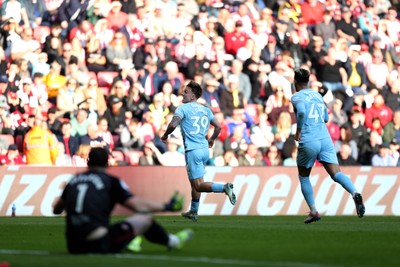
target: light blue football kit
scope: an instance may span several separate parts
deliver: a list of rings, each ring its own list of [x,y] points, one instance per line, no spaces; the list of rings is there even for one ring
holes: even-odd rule
[[[177,116],[181,118],[181,130],[184,143],[188,176],[191,179],[202,178],[205,173],[205,165],[209,158],[208,142],[206,137],[210,124],[214,116],[210,109],[196,102],[190,102],[180,105],[176,110],[174,116]]]
[[[301,133],[298,150],[297,161],[297,165],[302,167],[311,168],[314,164],[316,159],[320,162],[325,163],[338,164],[337,157],[331,137],[325,124],[329,120],[326,106],[321,95],[312,89],[303,89],[292,96],[291,100],[296,114],[297,124],[297,128],[301,129]],[[307,203],[311,209],[312,214],[316,212],[312,186],[308,177],[299,176],[301,189]],[[332,179],[336,182],[342,185],[345,190],[352,194],[356,192],[355,188],[351,180],[341,172],[337,172]]]
[[[331,137],[325,124],[328,120],[328,114],[326,106],[321,95],[317,92],[311,89],[304,89],[293,95],[291,99],[293,105],[296,112],[297,124],[297,128],[302,129],[299,144],[297,162],[298,166],[303,166],[309,168],[313,166],[317,158],[319,162],[333,163],[338,164],[336,153],[332,141]],[[304,113],[304,117],[300,115]]]

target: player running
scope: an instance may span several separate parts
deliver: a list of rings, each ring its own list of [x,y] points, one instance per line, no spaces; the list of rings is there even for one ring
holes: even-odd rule
[[[325,124],[328,120],[328,114],[327,109],[322,97],[319,93],[308,87],[310,73],[305,69],[299,69],[295,71],[294,83],[297,93],[292,96],[291,100],[296,114],[297,122],[297,130],[295,136],[295,140],[299,142],[297,162],[300,184],[303,195],[310,209],[308,216],[304,221],[305,224],[320,220],[320,216],[316,208],[313,193],[313,189],[309,179],[311,171],[316,159],[323,164],[325,169],[333,180],[341,185],[347,191],[351,194],[354,200],[358,217],[363,217],[365,212],[365,208],[361,194],[357,192],[349,177],[343,174],[340,170],[336,154],[331,137]]]
[[[209,147],[212,147],[221,130],[220,124],[209,108],[208,108],[196,102],[202,96],[202,89],[200,85],[194,81],[190,81],[184,89],[182,93],[183,100],[183,104],[176,109],[173,117],[161,139],[165,143],[169,135],[180,125],[184,143],[187,173],[190,181],[192,201],[191,202],[190,211],[182,213],[182,216],[197,222],[198,217],[199,203],[201,192],[206,192],[225,193],[233,206],[236,202],[236,197],[233,191],[233,184],[230,183],[222,184],[210,182],[204,182],[205,166],[209,158]],[[210,124],[214,126],[214,130],[212,136],[207,139],[207,134]]]

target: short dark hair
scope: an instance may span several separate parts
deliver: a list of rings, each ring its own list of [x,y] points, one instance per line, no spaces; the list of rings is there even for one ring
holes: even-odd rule
[[[90,150],[87,164],[89,168],[90,167],[107,167],[108,165],[108,157],[109,155],[106,149],[99,147],[95,147]]]
[[[202,95],[202,90],[201,86],[197,83],[193,81],[190,81],[187,85],[187,87],[191,88],[192,91],[195,95],[197,99],[201,97]]]
[[[307,70],[303,68],[300,68],[295,70],[295,75],[294,77],[295,81],[299,84],[304,85],[308,84],[309,80],[310,72]]]

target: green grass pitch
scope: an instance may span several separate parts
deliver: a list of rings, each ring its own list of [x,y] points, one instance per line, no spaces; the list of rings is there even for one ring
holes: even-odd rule
[[[188,266],[192,267],[197,266],[269,266],[300,267],[381,266],[400,266],[400,217],[367,217],[360,219],[355,216],[339,216],[335,217],[323,216],[321,221],[306,226],[303,222],[304,216],[278,216],[272,217],[250,216],[200,216],[199,222],[193,222],[178,216],[157,216],[156,218],[169,232],[175,232],[188,227],[193,229],[195,233],[194,239],[179,251],[167,251],[164,247],[151,244],[146,241],[142,244],[143,250],[139,255],[127,252],[115,255],[93,255],[75,256],[67,254],[64,236],[64,219],[59,217],[0,217],[0,262],[8,262],[10,267],[25,266],[93,266],[97,267],[106,266]]]

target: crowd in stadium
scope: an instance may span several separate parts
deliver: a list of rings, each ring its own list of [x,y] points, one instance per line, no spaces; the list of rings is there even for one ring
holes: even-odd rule
[[[397,1],[381,0],[250,0],[236,1],[206,0],[202,1],[188,0],[8,0],[1,1],[0,50],[0,165],[37,164],[61,166],[86,166],[90,147],[106,147],[110,152],[109,164],[114,165],[140,165],[185,166],[181,135],[178,128],[165,145],[160,139],[181,100],[179,93],[190,79],[200,83],[204,91],[200,101],[211,108],[223,127],[218,141],[210,151],[209,166],[295,166],[297,149],[293,136],[296,129],[296,121],[290,99],[294,92],[292,84],[295,69],[300,67],[310,69],[312,76],[310,87],[322,93],[329,110],[328,128],[334,142],[340,164],[344,166],[364,165],[373,166],[399,166],[400,122],[400,22]]]

